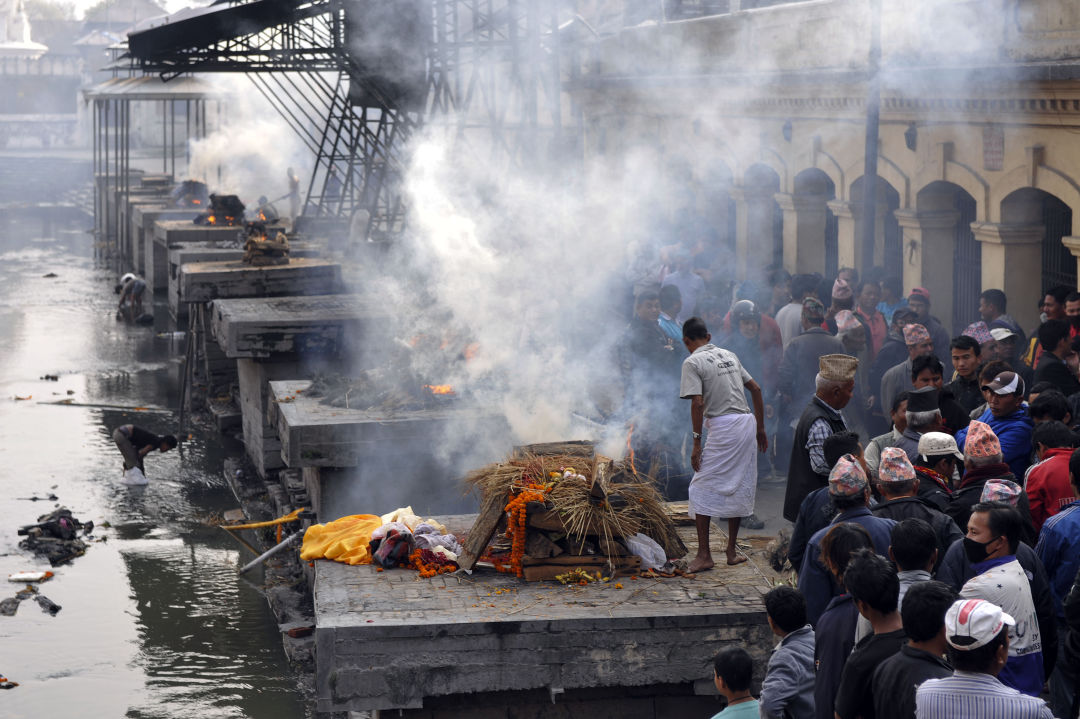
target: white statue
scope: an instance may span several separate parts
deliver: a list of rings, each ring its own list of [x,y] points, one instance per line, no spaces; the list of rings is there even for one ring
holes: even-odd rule
[[[45,52],[48,47],[32,41],[30,22],[24,6],[24,0],[0,0],[0,56],[21,56],[35,57]]]

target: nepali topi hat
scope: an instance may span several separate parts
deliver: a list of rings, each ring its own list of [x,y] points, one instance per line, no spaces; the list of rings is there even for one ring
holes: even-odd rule
[[[842,354],[830,354],[819,357],[819,373],[824,380],[846,382],[853,381],[855,377],[859,359],[850,355]]]

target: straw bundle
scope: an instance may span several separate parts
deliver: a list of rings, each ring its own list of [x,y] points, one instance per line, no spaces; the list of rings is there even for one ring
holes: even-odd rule
[[[545,455],[525,454],[522,458],[487,466],[469,474],[464,480],[487,497],[491,492],[503,496],[523,489],[529,484],[549,485],[545,503],[559,515],[569,536],[582,547],[589,536],[600,537],[600,546],[611,547],[613,542],[640,533],[656,538],[664,537],[670,522],[664,500],[649,478],[636,476],[624,463],[616,463],[608,473],[614,481],[602,481],[602,491],[598,496],[593,490],[593,477],[597,460],[571,455]],[[571,467],[578,476],[563,477],[563,471]]]

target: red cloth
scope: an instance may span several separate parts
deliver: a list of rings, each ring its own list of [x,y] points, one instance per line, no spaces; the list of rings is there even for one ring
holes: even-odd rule
[[[857,307],[855,311],[866,323],[870,330],[872,345],[872,354],[871,361],[876,357],[888,334],[888,328],[883,315],[875,309],[869,317],[863,312],[861,308]]]
[[[1027,474],[1026,488],[1034,527],[1037,533],[1048,518],[1058,513],[1061,508],[1075,500],[1074,490],[1070,483],[1068,463],[1074,448],[1053,448],[1048,449],[1041,462],[1033,466]]]

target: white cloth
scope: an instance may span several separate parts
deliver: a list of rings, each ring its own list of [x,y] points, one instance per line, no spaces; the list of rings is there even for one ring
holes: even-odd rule
[[[702,451],[701,470],[696,472],[689,486],[688,514],[692,518],[698,514],[725,519],[748,516],[753,512],[756,493],[757,471],[756,418],[749,414],[730,414],[705,419],[706,441]]]

